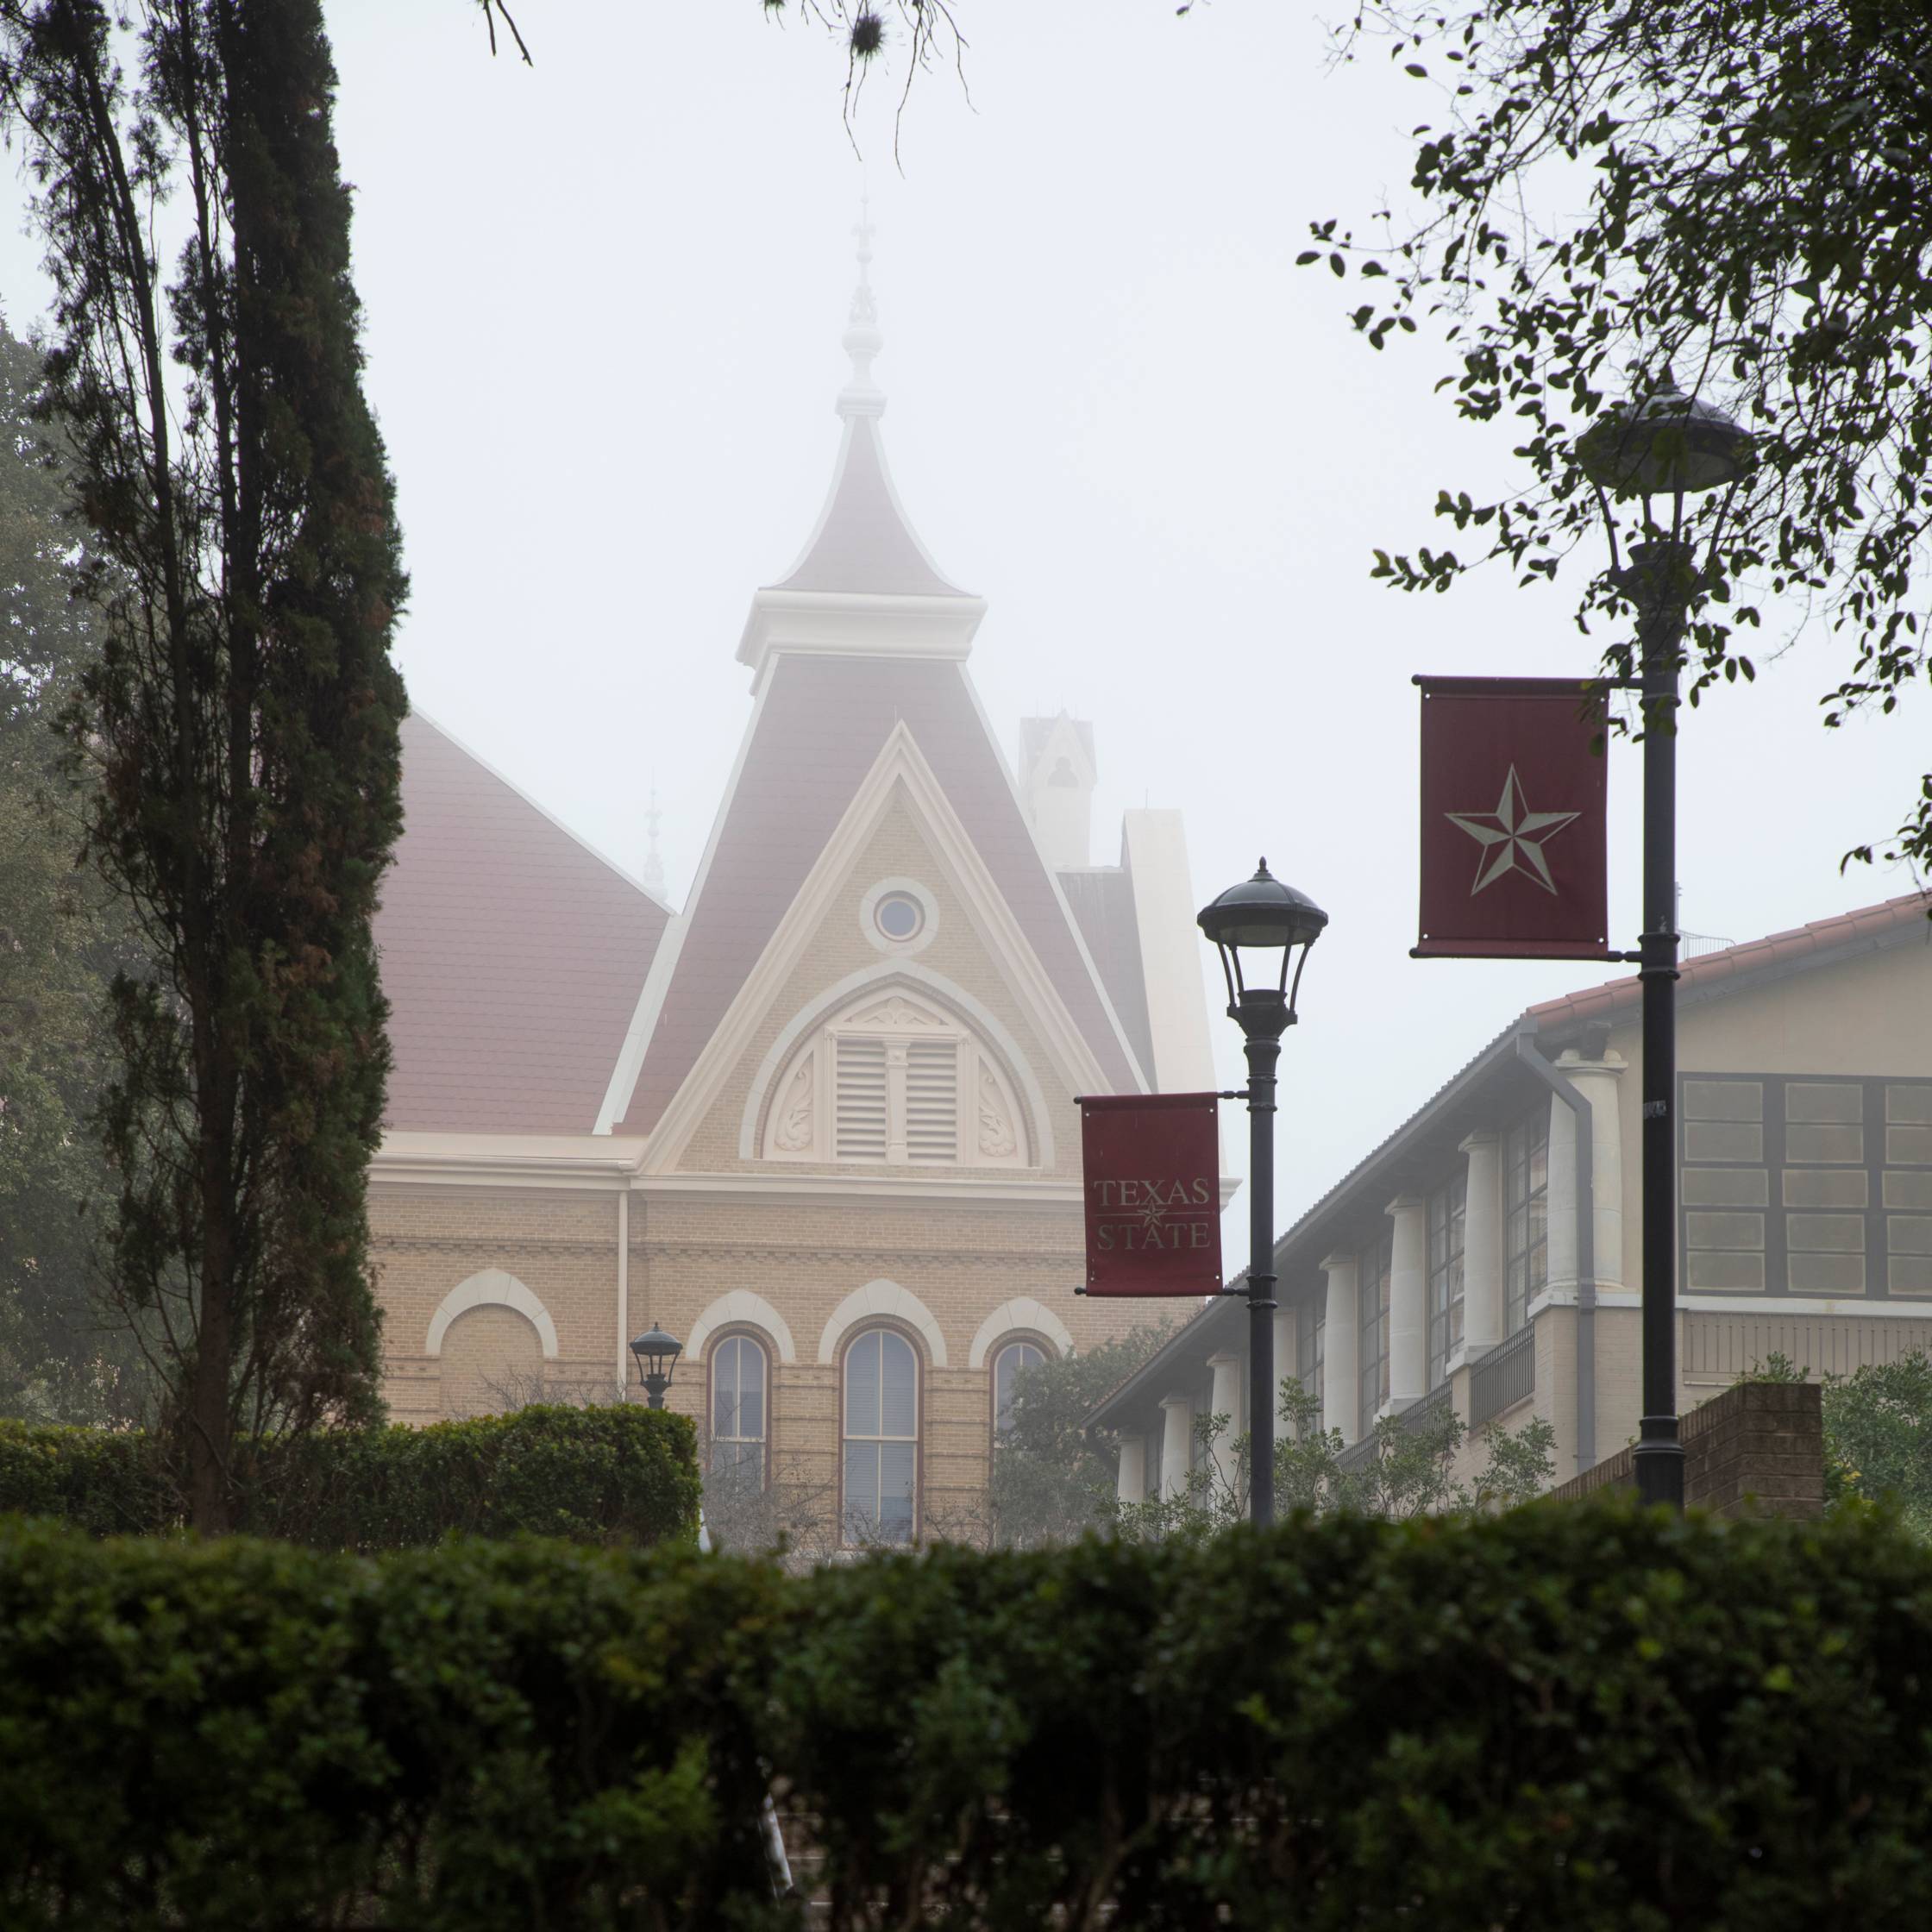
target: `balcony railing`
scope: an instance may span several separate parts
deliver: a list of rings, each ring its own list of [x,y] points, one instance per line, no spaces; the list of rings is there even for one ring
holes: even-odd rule
[[[1449,1383],[1444,1383],[1427,1396],[1412,1403],[1400,1413],[1398,1420],[1402,1429],[1409,1433],[1422,1433],[1452,1410],[1452,1391]]]
[[[1534,1325],[1527,1325],[1477,1360],[1471,1368],[1470,1387],[1470,1425],[1473,1430],[1533,1395],[1535,1386],[1535,1346]]]

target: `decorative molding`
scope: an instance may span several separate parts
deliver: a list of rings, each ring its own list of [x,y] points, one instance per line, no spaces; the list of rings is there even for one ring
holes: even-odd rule
[[[812,655],[863,656],[965,659],[986,608],[984,599],[967,595],[826,592],[763,588],[756,593],[737,653],[738,661],[750,668],[759,693],[770,687],[768,674],[775,656],[788,651]]]
[[[472,1275],[447,1295],[436,1310],[429,1327],[424,1353],[439,1357],[448,1329],[459,1316],[480,1306],[505,1306],[524,1316],[537,1331],[545,1360],[556,1360],[560,1351],[555,1324],[541,1300],[524,1283],[501,1269],[486,1269]]]
[[[826,1324],[819,1346],[818,1361],[822,1365],[836,1362],[841,1340],[852,1329],[879,1317],[895,1319],[913,1328],[925,1340],[931,1365],[942,1370],[949,1365],[944,1335],[935,1318],[918,1297],[894,1281],[881,1279],[868,1283],[842,1301]]]
[[[734,1289],[712,1302],[696,1319],[685,1342],[685,1357],[694,1362],[703,1360],[706,1345],[716,1330],[742,1325],[757,1329],[769,1339],[780,1364],[794,1364],[797,1358],[792,1332],[784,1318],[770,1302],[750,1289]]]
[[[975,1333],[969,1351],[967,1367],[975,1371],[982,1368],[994,1343],[1014,1331],[1032,1331],[1051,1340],[1063,1358],[1073,1352],[1073,1340],[1063,1322],[1050,1308],[1031,1297],[1017,1297],[1008,1300],[989,1314]]]
[[[1016,1126],[1010,1117],[1009,1102],[992,1067],[983,1059],[979,1062],[976,1144],[979,1153],[990,1162],[1012,1158],[1017,1145]]]
[[[721,1020],[654,1129],[643,1159],[645,1172],[670,1172],[748,1051],[824,920],[832,916],[853,868],[901,791],[958,894],[966,917],[1026,1013],[1068,1095],[1110,1091],[1106,1076],[903,719],[887,736],[875,761]],[[919,961],[901,958],[881,965],[881,978],[897,971],[913,982],[947,986],[936,976],[928,983]],[[1018,1073],[1024,1063],[1014,1051],[1008,1056]],[[865,975],[855,974],[844,984],[862,985]],[[1069,931],[1079,938],[1069,913]]]
[[[859,920],[861,933],[875,949],[889,957],[906,957],[925,950],[937,936],[940,915],[937,898],[922,882],[906,876],[889,876],[876,882],[861,897]],[[919,931],[907,939],[895,941],[881,931],[876,922],[876,911],[881,900],[897,893],[913,899],[920,906],[924,919]]]

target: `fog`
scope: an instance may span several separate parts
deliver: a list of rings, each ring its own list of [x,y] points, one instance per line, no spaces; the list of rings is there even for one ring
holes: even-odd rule
[[[1147,802],[1184,812],[1198,899],[1268,862],[1330,911],[1285,1057],[1278,1197],[1285,1224],[1522,1007],[1616,969],[1414,962],[1416,672],[1582,674],[1595,656],[1570,619],[1584,573],[1529,592],[1496,574],[1442,598],[1404,599],[1370,582],[1370,549],[1445,541],[1429,512],[1439,489],[1510,476],[1508,437],[1469,429],[1433,391],[1448,354],[1425,334],[1377,355],[1347,325],[1353,289],[1292,263],[1312,216],[1361,220],[1407,179],[1405,130],[1433,106],[1382,60],[1333,72],[1317,16],[1254,0],[1020,8],[961,3],[969,92],[943,66],[919,76],[894,128],[902,71],[875,72],[846,127],[842,51],[808,23],[772,24],[755,1],[525,0],[515,9],[536,65],[495,58],[467,0],[343,0],[328,9],[342,76],[338,135],[357,198],[356,278],[367,313],[368,382],[397,474],[413,593],[398,647],[413,700],[620,864],[642,870],[654,786],[668,896],[682,902],[749,714],[749,675],[732,656],[752,590],[787,568],[813,523],[831,472],[859,194],[871,195],[888,443],[902,502],[941,568],[989,603],[969,668],[1010,758],[1020,715],[1067,708],[1094,723],[1100,771],[1095,858],[1112,859],[1121,809]],[[1822,630],[1691,717],[1681,754],[1684,922],[1741,940],[1907,890],[1904,875],[1838,870],[1839,854],[1899,823],[1927,762],[1927,706],[1827,734],[1816,706],[1846,654]],[[1633,944],[1638,908],[1636,756],[1612,753],[1612,923]],[[41,304],[30,241],[15,239],[0,264],[9,317],[22,327]],[[1216,1017],[1223,1078],[1239,1079],[1239,1035]]]

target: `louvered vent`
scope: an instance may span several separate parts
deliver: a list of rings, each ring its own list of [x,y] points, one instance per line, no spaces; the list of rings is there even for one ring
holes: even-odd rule
[[[906,1157],[914,1164],[957,1162],[958,1152],[958,1051],[955,1041],[913,1041],[908,1044],[906,1073]]]
[[[836,1044],[836,1151],[837,1158],[884,1163],[888,1157],[888,1111],[887,1050],[882,1039],[840,1038]]]

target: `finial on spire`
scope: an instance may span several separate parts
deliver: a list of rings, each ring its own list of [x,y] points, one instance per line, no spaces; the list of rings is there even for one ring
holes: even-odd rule
[[[837,411],[842,417],[882,415],[886,400],[872,378],[871,363],[883,344],[877,325],[877,307],[869,277],[875,230],[869,217],[869,196],[862,193],[861,217],[853,232],[857,243],[858,276],[842,342],[852,362],[850,380],[837,398]]]

